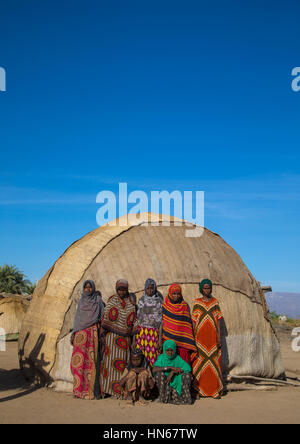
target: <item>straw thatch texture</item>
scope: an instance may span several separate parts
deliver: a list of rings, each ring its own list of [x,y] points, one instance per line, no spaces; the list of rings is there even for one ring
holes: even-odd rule
[[[52,268],[39,283],[24,321],[19,341],[21,364],[28,376],[39,374],[45,378],[54,381],[57,389],[72,390],[72,381],[69,366],[72,349],[70,345],[70,332],[72,328],[77,303],[80,297],[83,281],[88,278],[95,281],[97,289],[101,290],[104,301],[113,293],[116,280],[124,276],[129,282],[131,291],[141,296],[145,281],[149,276],[156,280],[161,292],[166,296],[168,285],[175,281],[182,284],[185,298],[192,307],[194,298],[199,297],[198,282],[203,278],[208,277],[214,282],[214,294],[219,300],[224,317],[223,330],[223,372],[239,375],[249,375],[275,378],[282,377],[284,370],[282,365],[278,341],[267,318],[267,309],[263,295],[258,284],[235,251],[217,235],[206,229],[201,237],[185,237],[186,226],[175,226],[173,217],[171,226],[144,226],[149,214],[143,214],[136,226],[122,225],[100,227],[73,244],[58,260]],[[160,221],[166,220],[161,216]]]
[[[4,293],[0,293],[0,328],[4,329],[6,336],[8,340],[16,336],[20,332],[23,319],[29,305],[29,302],[26,297],[21,295]]]

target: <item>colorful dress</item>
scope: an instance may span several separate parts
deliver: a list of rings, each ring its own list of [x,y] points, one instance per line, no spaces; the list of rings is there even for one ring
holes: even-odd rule
[[[136,348],[142,351],[150,366],[152,366],[156,360],[159,354],[159,339],[162,322],[162,311],[163,297],[157,289],[156,282],[152,279],[148,279],[145,284],[145,291],[138,304],[137,318],[138,324],[138,331],[136,335]],[[146,290],[150,284],[154,286],[154,296],[149,296],[146,294]]]
[[[217,398],[221,395],[223,388],[221,366],[221,350],[218,346],[218,323],[222,317],[218,301],[213,297],[207,302],[200,298],[196,298],[192,313],[192,317],[194,328],[195,337],[197,349],[197,353],[193,354],[192,370],[195,381],[195,388],[201,397],[210,397]]]
[[[183,373],[174,375],[169,383],[167,383],[167,379],[170,374],[170,371],[161,371],[155,372],[155,379],[159,393],[159,402],[165,403],[169,403],[178,405],[183,404],[192,404],[191,391],[191,383],[192,381],[191,368],[176,352],[176,345],[174,341],[170,340],[164,342],[163,352],[158,358],[153,367],[165,368],[170,367],[181,368]],[[173,356],[169,357],[166,352],[170,347],[174,352]]]
[[[196,352],[196,348],[191,317],[189,307],[182,297],[178,303],[174,303],[168,294],[163,305],[163,341],[172,340],[176,343],[177,349],[177,353],[191,366],[190,353]],[[181,287],[177,284],[170,287],[169,293],[178,288],[181,293]]]
[[[147,395],[145,394],[149,392],[155,387],[155,382],[149,367],[141,372],[137,373],[132,370],[125,369],[122,378],[128,376],[125,384],[122,390],[122,398],[126,400],[131,395],[133,399],[137,399],[136,398],[137,393],[141,394],[144,398]]]
[[[100,362],[98,342],[98,325],[94,323],[94,325],[86,329],[76,332],[74,337],[72,358],[71,359],[71,371],[74,379],[73,390],[74,396],[84,399],[94,399],[94,396],[100,395],[99,376],[99,370]]]
[[[100,292],[96,290],[94,281],[86,280],[83,285],[83,289],[81,297],[78,303],[74,321],[73,331],[72,335],[73,339],[73,351],[71,359],[70,367],[73,378],[73,395],[76,397],[89,400],[100,397],[100,364],[101,356],[100,356],[98,332],[104,308],[104,304]],[[91,290],[87,292],[84,290],[89,283]]]
[[[130,350],[132,342],[132,335],[135,334],[136,324],[136,314],[135,295],[130,295],[122,300],[118,295],[113,295],[108,301],[104,311],[104,315],[102,321],[102,328],[106,330],[104,358],[101,364],[101,375],[100,379],[102,392],[106,394],[121,396],[121,391],[120,382],[122,375],[130,360]]]

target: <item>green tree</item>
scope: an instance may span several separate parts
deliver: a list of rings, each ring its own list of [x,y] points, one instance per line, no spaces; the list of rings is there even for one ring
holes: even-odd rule
[[[26,293],[30,295],[32,295],[34,293],[36,286],[37,285],[30,282],[27,286],[27,288]]]
[[[269,314],[271,315],[271,319],[276,320],[278,320],[280,316],[279,314],[278,314],[274,311],[273,311]]]
[[[12,293],[15,294],[24,294],[22,293],[30,294],[34,291],[35,285],[25,278],[24,274],[14,265],[9,265],[5,264],[2,266],[0,266],[0,292]]]

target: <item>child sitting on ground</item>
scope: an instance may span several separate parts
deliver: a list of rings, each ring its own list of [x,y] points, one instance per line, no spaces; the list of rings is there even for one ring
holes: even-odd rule
[[[144,405],[149,398],[152,390],[155,386],[155,382],[150,370],[147,366],[147,362],[141,350],[137,349],[131,353],[131,357],[129,366],[125,369],[121,379],[120,384],[122,391],[122,399],[128,399],[128,395],[131,399],[128,404],[135,405],[133,404],[138,403]]]

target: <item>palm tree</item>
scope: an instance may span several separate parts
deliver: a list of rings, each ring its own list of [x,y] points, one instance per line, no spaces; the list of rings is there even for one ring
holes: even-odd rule
[[[27,295],[32,295],[34,293],[36,286],[37,285],[30,282],[27,286],[26,292],[25,293],[29,294]]]
[[[36,286],[26,279],[24,275],[16,266],[4,264],[3,266],[0,266],[0,292],[4,292],[8,293],[19,294],[25,293],[27,294],[31,294]]]

